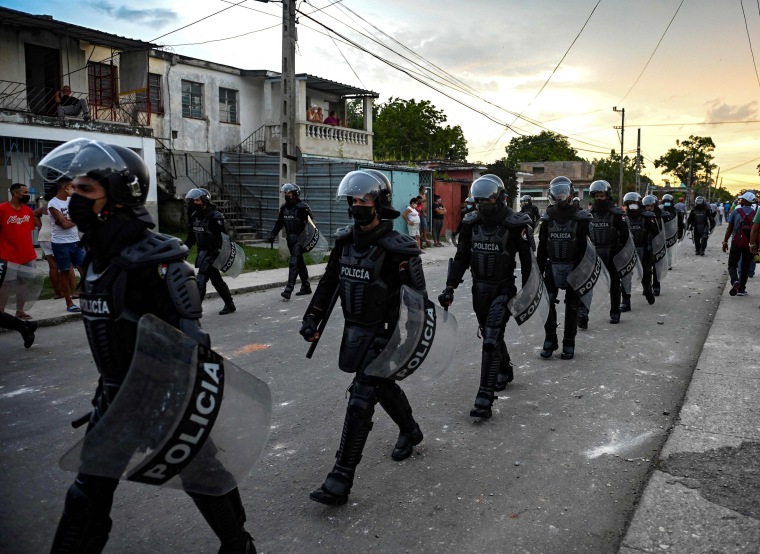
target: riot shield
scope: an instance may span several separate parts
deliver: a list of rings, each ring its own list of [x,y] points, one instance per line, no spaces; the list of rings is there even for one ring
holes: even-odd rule
[[[126,379],[105,414],[72,449],[61,458],[60,465],[65,470],[182,489],[190,492],[219,496],[234,488],[250,471],[263,450],[270,430],[271,394],[265,383],[194,341],[172,326],[149,314],[140,319],[134,356]]]
[[[665,235],[664,231],[662,231],[652,238],[652,250],[654,258],[654,265],[658,281],[662,281],[667,275],[668,270],[667,247],[666,249]]]
[[[535,257],[532,257],[532,265],[530,274],[525,284],[519,292],[508,302],[507,306],[521,332],[529,344],[535,344],[537,339],[546,335],[544,326],[548,317],[550,309],[548,293],[536,261]]]
[[[643,269],[640,261],[637,255],[633,238],[629,231],[626,243],[620,251],[616,254],[613,259],[614,266],[620,278],[622,287],[625,293],[630,295],[632,289],[634,273],[637,277],[638,282],[643,278]]]
[[[305,228],[298,236],[297,241],[302,247],[303,252],[309,253],[316,263],[320,263],[326,254],[329,246],[325,237],[321,234],[316,225],[310,216],[308,215]]]
[[[678,245],[678,225],[677,218],[673,217],[668,221],[666,221],[664,225],[665,239],[667,252],[668,268],[674,267],[677,261]]]
[[[407,377],[422,367],[423,379],[438,377],[450,364],[456,344],[457,324],[455,317],[449,312],[437,307],[418,291],[403,285],[400,292],[400,312],[397,326],[388,343],[378,355],[364,370],[365,375],[401,380]]]
[[[592,297],[589,293],[598,283],[600,279],[605,286],[606,290],[609,291],[609,275],[605,266],[601,259],[597,255],[596,250],[591,240],[587,237],[587,246],[582,260],[567,276],[568,285],[572,287],[579,296],[581,300],[588,309],[590,309]]]
[[[231,240],[228,234],[222,232],[222,246],[217,256],[212,265],[227,276],[234,278],[240,275],[245,265],[245,253],[242,247]]]
[[[11,313],[19,306],[26,310],[31,308],[39,298],[47,272],[30,266],[22,265],[0,259],[0,300],[3,300],[7,310]]]

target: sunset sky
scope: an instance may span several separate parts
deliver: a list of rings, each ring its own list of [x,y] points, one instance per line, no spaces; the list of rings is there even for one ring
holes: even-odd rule
[[[469,148],[468,162],[491,162],[504,156],[510,138],[547,129],[567,136],[580,155],[590,160],[608,156],[611,149],[619,150],[621,115],[612,108],[625,108],[625,152],[635,154],[637,129],[641,129],[644,173],[661,185],[664,179],[652,162],[691,134],[712,137],[723,186],[732,191],[760,187],[757,166],[760,162],[760,3],[756,0],[469,0],[457,2],[449,0],[305,0],[298,3],[299,15],[296,71],[376,91],[384,102],[392,96],[404,99],[427,100],[447,115],[449,125],[461,125]],[[155,0],[151,2],[0,0],[0,5],[136,39],[155,42],[181,54],[242,68],[280,71],[281,4],[234,0]],[[378,57],[404,69],[398,70]]]

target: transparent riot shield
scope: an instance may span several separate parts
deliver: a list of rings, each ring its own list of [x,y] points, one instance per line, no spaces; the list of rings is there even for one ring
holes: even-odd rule
[[[310,215],[307,219],[306,226],[297,239],[298,243],[302,245],[302,250],[310,255],[316,263],[320,263],[327,253],[329,245],[326,238],[319,231]]]
[[[654,259],[654,265],[658,281],[662,281],[667,275],[668,270],[667,247],[666,249],[665,235],[664,231],[662,231],[652,238],[652,248]]]
[[[0,259],[0,300],[5,300],[4,304],[10,313],[19,308],[26,310],[31,308],[39,298],[47,272],[34,267],[18,264]]]
[[[218,269],[227,276],[235,279],[243,271],[245,264],[245,253],[242,247],[231,240],[228,234],[222,232],[222,246],[218,255],[212,265]]]
[[[640,282],[643,276],[643,269],[640,261],[637,255],[633,238],[629,231],[626,243],[621,250],[613,257],[613,262],[621,281],[621,285],[625,293],[630,295],[633,287],[633,278],[635,274],[637,278],[637,282]]]
[[[544,326],[548,317],[550,308],[549,301],[549,296],[535,258],[532,256],[532,265],[529,277],[520,291],[508,302],[507,306],[519,329],[529,344],[534,344],[545,335]]]
[[[198,344],[175,328],[152,315],[140,318],[135,352],[128,374],[115,399],[104,415],[73,448],[62,457],[60,465],[65,470],[181,489],[191,492],[219,496],[234,488],[250,471],[263,450],[269,434],[271,413],[271,394],[266,384],[212,351]]]
[[[449,312],[437,307],[419,292],[406,286],[402,286],[400,294],[400,314],[397,327],[388,343],[374,360],[365,368],[364,373],[368,375],[399,380],[404,379],[422,367],[423,378],[428,379],[438,377],[450,364],[456,344],[457,324],[455,317]]]
[[[567,279],[568,285],[574,289],[586,307],[590,310],[592,300],[593,296],[589,294],[594,287],[601,281],[608,293],[610,290],[609,275],[605,266],[601,259],[597,255],[596,250],[591,240],[587,238],[586,250],[583,258],[579,264],[568,274]]]
[[[678,226],[677,217],[674,217],[664,223],[665,240],[667,252],[668,268],[674,267],[677,261],[678,247]]]

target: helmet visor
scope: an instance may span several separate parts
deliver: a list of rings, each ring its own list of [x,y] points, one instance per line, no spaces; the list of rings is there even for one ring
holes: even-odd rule
[[[569,201],[571,194],[571,185],[566,183],[558,183],[550,187],[550,196],[556,201]]]
[[[65,143],[59,146],[46,155],[37,165],[37,173],[46,181],[56,182],[64,179],[68,181],[73,180],[74,176],[69,173],[72,162],[77,156],[83,148],[95,142],[89,139],[80,138]]]
[[[373,201],[378,198],[379,191],[385,187],[384,183],[376,176],[368,172],[358,171],[354,171],[347,174],[341,182],[336,192],[335,201],[343,201],[349,198],[358,197],[368,201]]]

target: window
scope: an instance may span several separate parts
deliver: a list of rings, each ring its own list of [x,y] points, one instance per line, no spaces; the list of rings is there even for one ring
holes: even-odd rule
[[[163,113],[161,86],[162,77],[158,74],[148,73],[148,93],[137,93],[136,100],[138,107],[141,111],[147,111],[147,99],[150,98],[150,109],[151,113]]]
[[[90,62],[87,67],[88,71],[89,105],[108,106],[118,103],[118,93],[119,89],[118,80],[118,66],[94,62]]]
[[[219,107],[220,113],[219,118],[221,122],[239,124],[238,113],[238,91],[224,88],[219,88]]]
[[[182,80],[182,117],[203,118],[204,114],[203,105],[203,84]]]
[[[541,166],[534,166],[532,169],[532,173],[535,174],[544,174],[545,170],[545,167]]]

